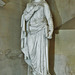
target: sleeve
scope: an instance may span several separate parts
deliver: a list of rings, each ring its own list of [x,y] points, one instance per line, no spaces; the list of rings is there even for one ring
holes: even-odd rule
[[[53,30],[53,24],[52,15],[50,11],[49,7],[47,3],[44,3],[44,10],[45,14],[48,24],[48,30],[47,28],[48,32],[48,38],[51,39],[52,38]]]

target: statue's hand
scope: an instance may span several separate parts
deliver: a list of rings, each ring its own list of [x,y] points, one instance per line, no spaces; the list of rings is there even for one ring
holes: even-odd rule
[[[47,35],[48,40],[49,39],[52,39],[52,32],[50,30]]]
[[[52,39],[52,36],[49,36],[46,38],[51,39]]]
[[[45,33],[46,31],[46,38],[51,39],[52,39],[53,29],[54,28],[50,28],[49,30],[49,26],[46,26]]]

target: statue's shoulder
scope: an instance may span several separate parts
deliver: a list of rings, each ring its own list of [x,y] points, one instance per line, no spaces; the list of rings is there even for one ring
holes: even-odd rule
[[[30,10],[28,9],[32,7],[32,3],[27,3],[26,8],[26,10]]]
[[[27,6],[29,7],[33,4],[30,2],[26,4],[28,5]]]
[[[45,1],[44,0],[43,5],[46,6],[44,7],[49,6],[47,2]]]
[[[26,6],[26,7],[24,11],[25,12],[27,12],[31,6],[31,3],[27,3]]]

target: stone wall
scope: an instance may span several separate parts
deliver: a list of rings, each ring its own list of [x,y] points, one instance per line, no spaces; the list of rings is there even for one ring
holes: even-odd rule
[[[55,52],[57,56],[58,54],[60,58],[62,54],[64,56],[64,60],[66,56],[66,58],[68,67],[69,67],[71,74],[69,75],[74,75],[75,73],[75,59],[74,61],[75,55],[75,38],[74,40],[75,36],[75,29],[73,30],[61,30],[60,29],[59,34],[56,34],[55,43]],[[61,62],[62,65],[64,63],[62,62]],[[60,63],[60,61],[58,62]],[[62,66],[61,68],[63,68]]]
[[[23,1],[24,0],[5,0],[3,1],[7,4],[3,7],[0,7],[0,75],[27,75],[27,66],[23,59],[23,56],[21,52],[20,45],[20,29],[21,31],[20,24],[22,23],[20,23],[22,12],[24,9],[27,2],[27,0]]]
[[[8,0],[10,1],[7,1],[5,6],[4,7],[0,7],[0,51],[6,53],[4,52],[8,52],[5,50],[10,50],[11,52],[14,51],[19,53],[20,51],[20,30],[21,30],[20,26],[21,22],[20,24],[21,20],[21,16],[27,2],[28,1],[15,0],[17,1],[13,0]],[[25,5],[23,5],[24,2]]]

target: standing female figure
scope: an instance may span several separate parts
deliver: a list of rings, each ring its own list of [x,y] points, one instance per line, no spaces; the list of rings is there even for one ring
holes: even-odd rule
[[[24,54],[24,58],[26,63],[31,67],[33,71],[33,75],[50,75],[49,71],[48,58],[48,39],[51,39],[52,38],[53,28],[53,23],[51,13],[49,9],[49,7],[45,0],[31,0],[31,2],[27,4],[27,6],[23,13],[21,20],[21,49]]]

